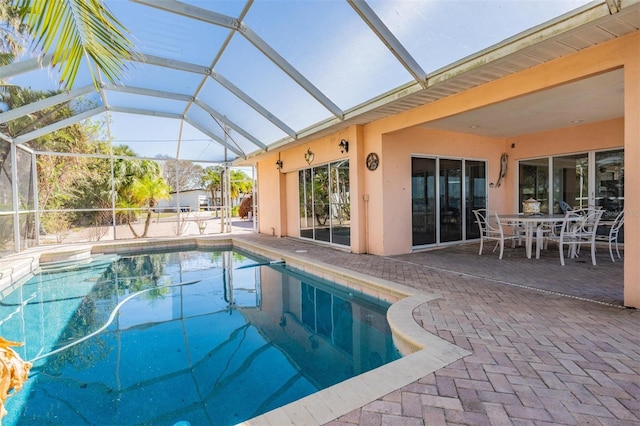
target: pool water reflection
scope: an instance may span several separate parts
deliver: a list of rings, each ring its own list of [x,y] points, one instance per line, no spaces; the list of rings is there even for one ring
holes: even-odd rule
[[[25,388],[8,401],[6,424],[174,424],[182,420],[193,424],[236,424],[398,358],[385,317],[387,304],[280,265],[265,265],[265,260],[236,250],[208,251],[196,250],[127,256],[82,267],[42,272],[0,301],[0,336],[26,343],[17,350],[24,359],[35,363]]]

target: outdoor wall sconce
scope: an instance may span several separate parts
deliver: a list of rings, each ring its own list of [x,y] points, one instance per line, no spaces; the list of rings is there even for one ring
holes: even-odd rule
[[[310,165],[314,158],[314,153],[308,148],[304,155],[305,161]]]
[[[347,140],[343,139],[342,139],[339,144],[338,146],[340,150],[341,153],[344,153],[349,151],[349,143]]]
[[[275,162],[276,168],[277,170],[281,170],[283,166],[283,162],[279,159]]]

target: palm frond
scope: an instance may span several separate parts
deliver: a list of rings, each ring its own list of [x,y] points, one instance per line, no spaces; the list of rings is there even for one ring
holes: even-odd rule
[[[134,57],[133,43],[129,40],[127,30],[100,0],[16,0],[21,10],[23,21],[27,26],[37,45],[42,50],[53,54],[52,65],[61,71],[61,84],[69,90],[73,85],[83,58],[87,60],[90,73],[97,88],[100,80],[98,73],[102,73],[109,82],[118,84],[122,74],[127,68],[128,61]]]

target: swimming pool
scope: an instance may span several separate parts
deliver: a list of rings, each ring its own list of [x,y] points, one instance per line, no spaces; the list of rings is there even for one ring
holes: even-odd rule
[[[35,361],[26,387],[8,401],[6,424],[174,424],[184,420],[196,424],[236,424],[398,358],[385,316],[388,304],[298,271],[240,251],[196,250],[108,258],[83,266],[46,271],[28,280],[0,302],[0,336],[27,343],[17,350],[24,359]]]

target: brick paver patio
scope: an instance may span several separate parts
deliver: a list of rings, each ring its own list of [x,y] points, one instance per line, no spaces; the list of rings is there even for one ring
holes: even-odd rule
[[[561,268],[557,251],[552,247],[538,260],[525,258],[523,248],[507,248],[502,261],[487,246],[482,256],[477,255],[478,244],[462,245],[407,255],[386,257],[354,254],[293,239],[248,234],[237,236],[272,248],[424,290],[442,296],[414,310],[414,319],[427,330],[452,343],[471,351],[471,355],[333,421],[330,425],[428,425],[451,424],[536,425],[547,424],[590,425],[640,425],[640,311],[622,307],[623,261],[612,263],[606,250],[598,251],[598,266],[592,266],[588,259],[574,259]]]

